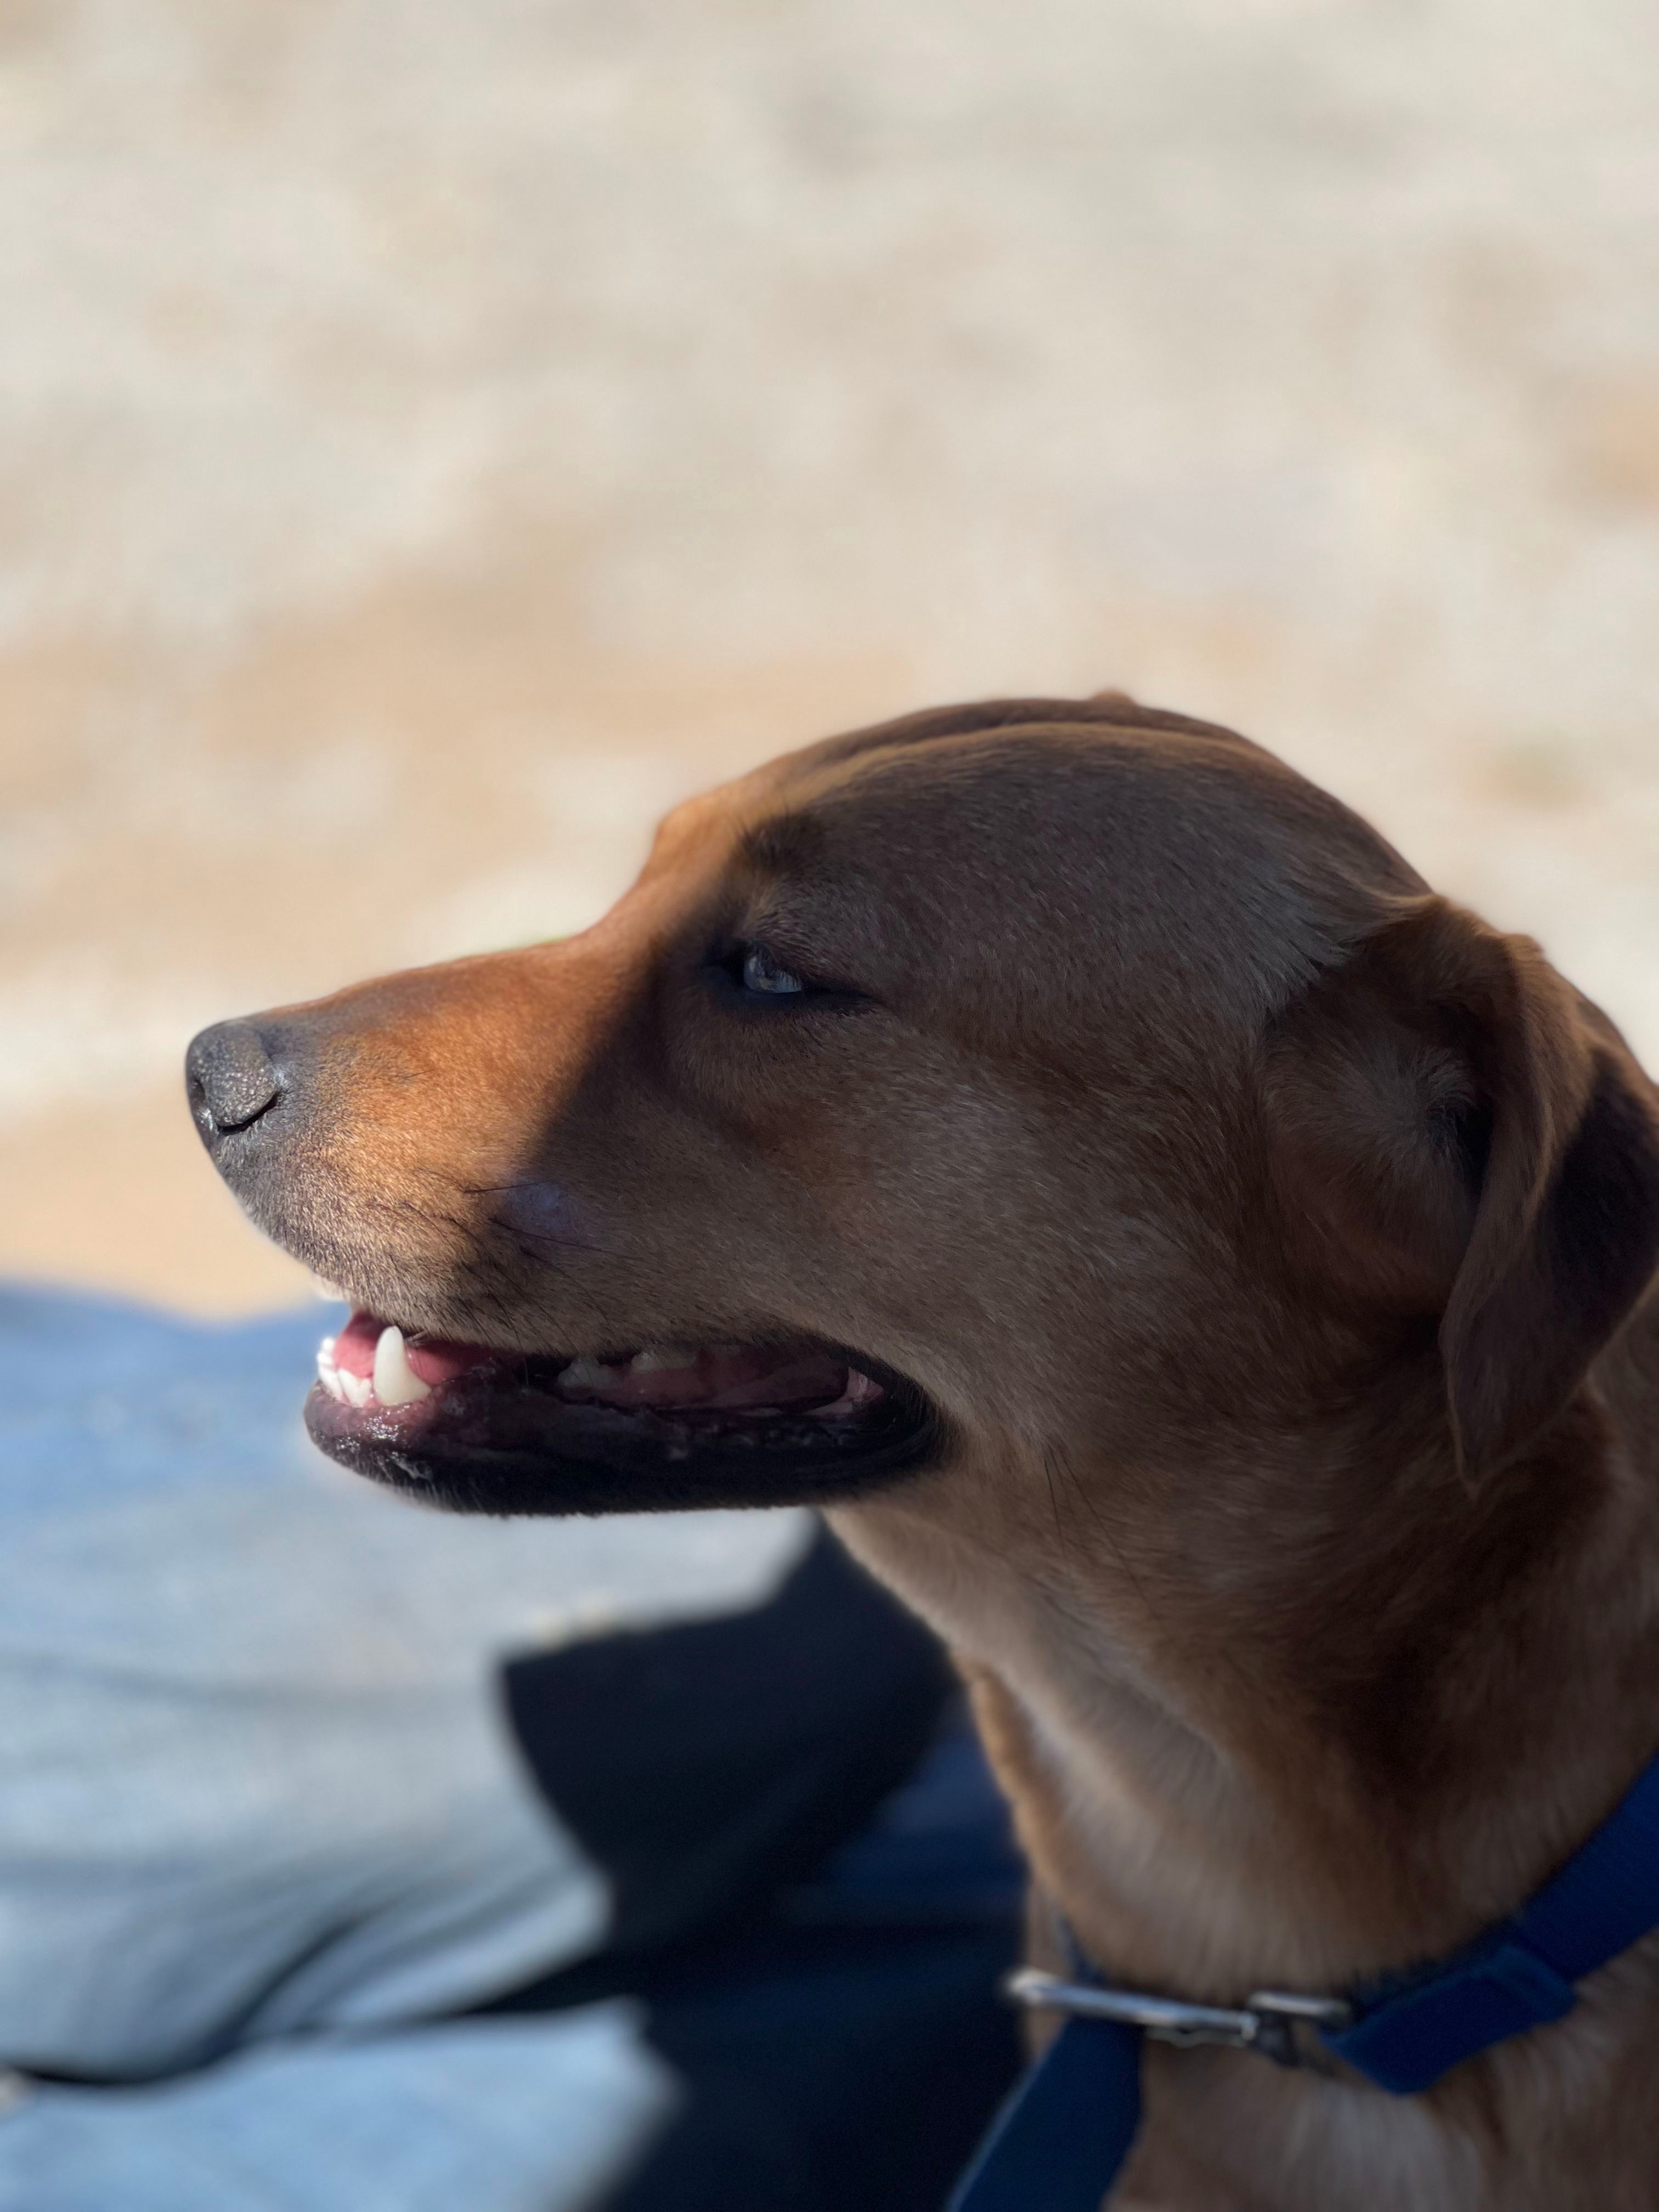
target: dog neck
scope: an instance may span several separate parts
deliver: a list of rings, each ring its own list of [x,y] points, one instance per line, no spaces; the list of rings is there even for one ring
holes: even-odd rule
[[[1110,1514],[1111,1484],[1091,1470],[1094,1514],[1020,1526],[975,1517],[975,1504],[1011,1495],[1005,1462],[981,1490],[958,1472],[836,1516],[851,1547],[938,1626],[957,1653],[1035,1870],[1092,1956],[1115,1978],[1197,1999],[1231,2002],[1256,1984],[1323,1990],[1440,1954],[1516,1906],[1601,1818],[1659,1741],[1659,1472],[1652,1460],[1659,1329],[1648,1314],[1533,1452],[1478,1493],[1458,1482],[1447,1438],[1390,1467],[1400,1434],[1397,1405],[1335,1440],[1264,1439],[1249,1543],[1216,1500],[1237,1500],[1238,1484],[1206,1482],[1203,1468],[1132,1470],[1121,1486],[1139,1497],[1162,1483],[1179,1543],[1149,1542],[1142,1516]],[[1048,1496],[1034,1467],[1020,1496]]]

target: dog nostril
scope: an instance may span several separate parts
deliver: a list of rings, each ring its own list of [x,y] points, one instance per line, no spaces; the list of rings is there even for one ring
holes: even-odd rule
[[[193,1113],[205,1136],[222,1135],[246,1127],[264,1115],[282,1095],[283,1085],[256,1028],[246,1021],[227,1021],[202,1031],[188,1048],[185,1066],[187,1095]]]

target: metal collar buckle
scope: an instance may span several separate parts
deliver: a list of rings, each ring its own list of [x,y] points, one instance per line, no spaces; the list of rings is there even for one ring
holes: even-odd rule
[[[1270,1991],[1252,1991],[1241,2008],[1210,2007],[1103,1985],[1074,1982],[1034,1969],[1020,1969],[1007,1978],[1003,1989],[1011,2000],[1030,2009],[1054,2010],[1081,2018],[1109,2021],[1138,2027],[1151,2038],[1178,2046],[1208,2045],[1252,2050],[1285,2066],[1301,2063],[1295,2032],[1297,2022],[1338,2029],[1351,2023],[1353,2008],[1345,2000]]]

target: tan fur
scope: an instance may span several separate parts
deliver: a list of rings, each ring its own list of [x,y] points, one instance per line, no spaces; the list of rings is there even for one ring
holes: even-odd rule
[[[811,748],[672,817],[636,890],[579,939],[373,985],[294,1014],[317,1054],[309,1131],[259,1205],[272,1228],[367,1305],[436,1333],[534,1351],[805,1331],[863,1348],[919,1383],[951,1425],[941,1463],[832,1515],[850,1547],[939,1629],[958,1655],[1037,1876],[1100,1962],[1124,1981],[1225,2002],[1261,1984],[1322,1990],[1444,1951],[1512,1908],[1595,1826],[1659,1741],[1659,1121],[1651,1090],[1614,1032],[1531,947],[1439,901],[1365,825],[1243,739],[1115,698],[947,710]],[[1170,2212],[1649,2212],[1659,2197],[1659,1950],[1650,1942],[1595,1978],[1574,2015],[1469,2064],[1419,2100],[1227,2053],[1151,2053],[1146,2131],[1118,2202]],[[868,994],[861,1011],[787,1024],[734,1022],[699,988],[698,965],[723,933]]]

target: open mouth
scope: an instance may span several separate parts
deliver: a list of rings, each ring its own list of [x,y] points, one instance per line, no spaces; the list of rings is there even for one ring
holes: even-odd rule
[[[360,1310],[318,1352],[319,1379],[307,1402],[307,1428],[323,1450],[351,1469],[454,1510],[551,1514],[803,1502],[852,1494],[915,1467],[930,1451],[939,1425],[923,1395],[904,1378],[844,1348],[817,1342],[649,1346],[628,1353],[528,1356],[431,1339]]]

